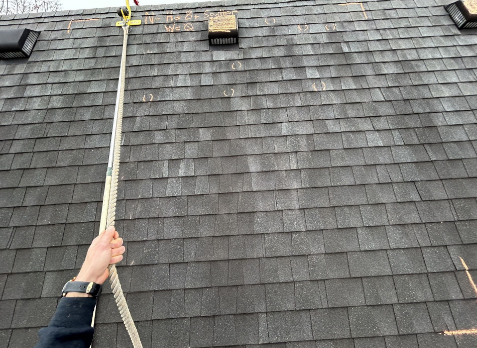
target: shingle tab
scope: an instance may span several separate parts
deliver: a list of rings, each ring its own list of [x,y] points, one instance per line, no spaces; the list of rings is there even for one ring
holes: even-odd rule
[[[0,256],[2,261],[2,265],[1,269],[2,273],[10,273],[12,270],[15,258],[16,252],[13,250],[3,250],[0,252]]]
[[[399,301],[400,303],[413,302],[432,301],[433,297],[427,276],[424,274],[420,274],[418,275],[406,275],[394,276],[394,280]]]
[[[313,331],[313,339],[329,339],[346,338],[351,337],[350,329],[350,325],[348,317],[348,312],[346,308],[336,308],[332,309],[319,309],[310,312]]]
[[[421,250],[417,248],[413,249],[404,249],[390,250],[387,252],[393,274],[399,274],[422,273],[426,271],[426,269]]]
[[[365,307],[351,307],[349,311],[351,331],[353,337],[365,337],[394,335],[397,334],[396,318],[395,318],[392,306]]]
[[[349,276],[348,261],[345,253],[338,253],[334,254],[324,254],[312,255],[308,257],[309,261],[310,273],[310,279],[324,279],[341,278],[345,278]]]
[[[418,304],[398,304],[394,305],[399,332],[400,334],[423,333],[428,332],[432,332],[433,328],[431,322],[426,305],[423,302]]]
[[[385,251],[367,251],[365,252],[352,252],[348,253],[348,255],[350,270],[351,275],[355,277],[366,276],[391,275],[391,268],[389,262],[388,257]]]
[[[391,224],[400,224],[413,223],[417,223],[421,222],[417,209],[414,203],[390,203],[386,204],[386,208],[388,215],[389,220]]]
[[[365,299],[362,284],[360,279],[332,279],[330,280],[326,280],[325,282],[327,294],[328,305],[331,307],[354,306],[365,305]]]
[[[435,299],[437,300],[450,299],[448,300],[458,299],[462,299],[463,296],[454,273],[438,273],[436,274],[429,274],[429,280]]]
[[[270,342],[296,341],[305,340],[311,340],[315,335],[313,330],[313,337],[312,335],[312,322],[310,319],[310,314],[306,311],[300,311],[290,312],[267,313],[267,318],[268,330]]]

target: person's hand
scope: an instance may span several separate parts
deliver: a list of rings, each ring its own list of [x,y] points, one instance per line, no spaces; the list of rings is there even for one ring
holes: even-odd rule
[[[122,260],[125,249],[123,245],[123,239],[118,237],[120,236],[114,227],[109,227],[93,240],[88,250],[85,260],[77,277],[76,276],[76,281],[94,282],[101,285],[109,276],[108,264],[116,264]]]

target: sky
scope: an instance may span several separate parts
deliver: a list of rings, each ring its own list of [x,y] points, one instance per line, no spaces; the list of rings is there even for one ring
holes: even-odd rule
[[[63,10],[86,9],[92,8],[113,7],[120,7],[125,6],[125,0],[83,0],[79,1],[65,0],[60,0]],[[194,2],[203,1],[208,1],[206,0],[139,0],[139,5],[156,5],[168,3]],[[134,1],[130,0],[130,5],[134,7]]]

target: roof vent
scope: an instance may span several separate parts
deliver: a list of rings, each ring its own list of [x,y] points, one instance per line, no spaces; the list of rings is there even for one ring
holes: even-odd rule
[[[12,29],[8,30],[0,30],[0,59],[21,58],[29,57],[33,49],[40,34],[40,32],[35,31],[27,29]]]
[[[445,8],[459,29],[472,28],[477,28],[477,0],[468,0],[464,1],[458,1],[448,5]]]
[[[238,44],[238,22],[236,14],[227,14],[225,15],[220,15],[213,17],[209,19],[208,33],[209,41],[211,45],[227,45]]]

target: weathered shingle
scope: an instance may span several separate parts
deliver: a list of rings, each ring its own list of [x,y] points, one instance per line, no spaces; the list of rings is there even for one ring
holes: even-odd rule
[[[389,306],[367,307],[351,307],[349,310],[351,333],[353,337],[385,336],[397,334],[396,319],[393,311],[393,307],[388,305]]]

